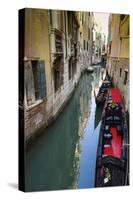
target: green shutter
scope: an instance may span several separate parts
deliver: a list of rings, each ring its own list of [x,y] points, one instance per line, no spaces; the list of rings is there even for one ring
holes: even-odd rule
[[[38,83],[39,97],[40,99],[44,99],[46,96],[46,85],[45,70],[45,62],[43,60],[39,60],[37,65],[38,77]]]

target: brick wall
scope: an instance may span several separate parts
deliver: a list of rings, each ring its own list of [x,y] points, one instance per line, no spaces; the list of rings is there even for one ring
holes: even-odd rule
[[[48,120],[49,115],[48,117],[46,110],[46,103],[42,102],[38,104],[33,107],[29,108],[30,109],[25,110],[25,140],[27,141],[33,137],[34,137],[35,132],[44,125],[46,125]]]

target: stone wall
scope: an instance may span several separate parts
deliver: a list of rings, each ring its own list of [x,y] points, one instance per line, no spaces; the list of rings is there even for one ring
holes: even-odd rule
[[[27,141],[32,138],[33,138],[33,136],[36,130],[37,131],[42,125],[46,124],[47,120],[46,115],[46,109],[45,109],[46,107],[44,102],[41,102],[36,105],[32,106],[31,108],[25,109],[25,140]]]

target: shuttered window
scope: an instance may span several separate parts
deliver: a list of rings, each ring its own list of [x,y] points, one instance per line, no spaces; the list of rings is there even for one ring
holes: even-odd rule
[[[32,61],[32,68],[33,72],[34,80],[35,94],[36,100],[41,99],[47,98],[46,97],[46,83],[45,68],[45,62],[42,60],[36,60]]]
[[[25,64],[25,71],[24,69],[25,75],[25,83],[26,97],[28,106],[29,106],[35,103],[35,93],[34,82],[34,78],[33,73],[32,66],[30,61],[26,61]]]
[[[54,77],[54,85],[55,93],[61,86],[62,84],[63,86],[63,81],[64,75],[63,77],[64,72],[63,65],[63,57],[61,57],[63,56],[59,57],[55,60],[54,65],[53,71]]]

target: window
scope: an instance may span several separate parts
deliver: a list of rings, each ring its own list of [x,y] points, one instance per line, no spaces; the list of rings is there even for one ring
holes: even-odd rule
[[[76,61],[72,56],[69,60],[69,81],[72,77],[73,78],[77,71],[77,65]]]
[[[120,78],[122,73],[122,68],[120,68]]]
[[[88,38],[90,41],[90,28],[88,28]]]
[[[68,34],[70,35],[72,32],[72,12],[71,11],[67,11],[67,15],[68,27]]]
[[[77,44],[74,44],[74,57],[76,60],[77,56]]]
[[[63,53],[62,39],[61,35],[56,34],[55,39],[56,52],[59,53]]]
[[[73,78],[76,73],[77,69],[76,61],[74,60],[72,64],[72,76]]]
[[[58,90],[63,83],[63,64],[62,57],[59,57],[55,60],[54,65],[53,71],[54,77],[54,86],[55,92]]]
[[[25,76],[24,75],[25,79],[25,92],[27,103],[28,106],[34,104],[35,102],[35,93],[34,86],[33,73],[31,63],[31,61],[26,61],[25,64],[25,70],[24,68],[25,72],[24,70]]]
[[[49,10],[50,20],[50,24],[52,28],[53,25],[52,14],[52,10]]]
[[[85,49],[85,43],[86,41],[84,39],[84,51]]]
[[[78,26],[76,21],[74,17],[73,18],[73,28],[72,37],[74,41],[77,41],[78,39]]]
[[[87,52],[88,50],[88,41],[87,43]]]
[[[44,61],[40,61],[42,60],[38,61],[32,61],[32,67],[34,80],[35,96],[36,100],[40,99],[44,99],[46,96],[46,85],[45,74]]]
[[[46,83],[45,74],[44,61],[42,60],[33,60],[31,61],[26,61],[25,64],[25,84],[26,94],[27,102],[28,106],[34,104],[36,100],[43,99],[46,97]]]
[[[125,86],[127,82],[128,73],[129,72],[125,71],[124,84]]]
[[[84,22],[84,13],[82,11],[82,26]]]
[[[112,42],[110,42],[109,45],[109,54],[111,54],[111,48]]]

